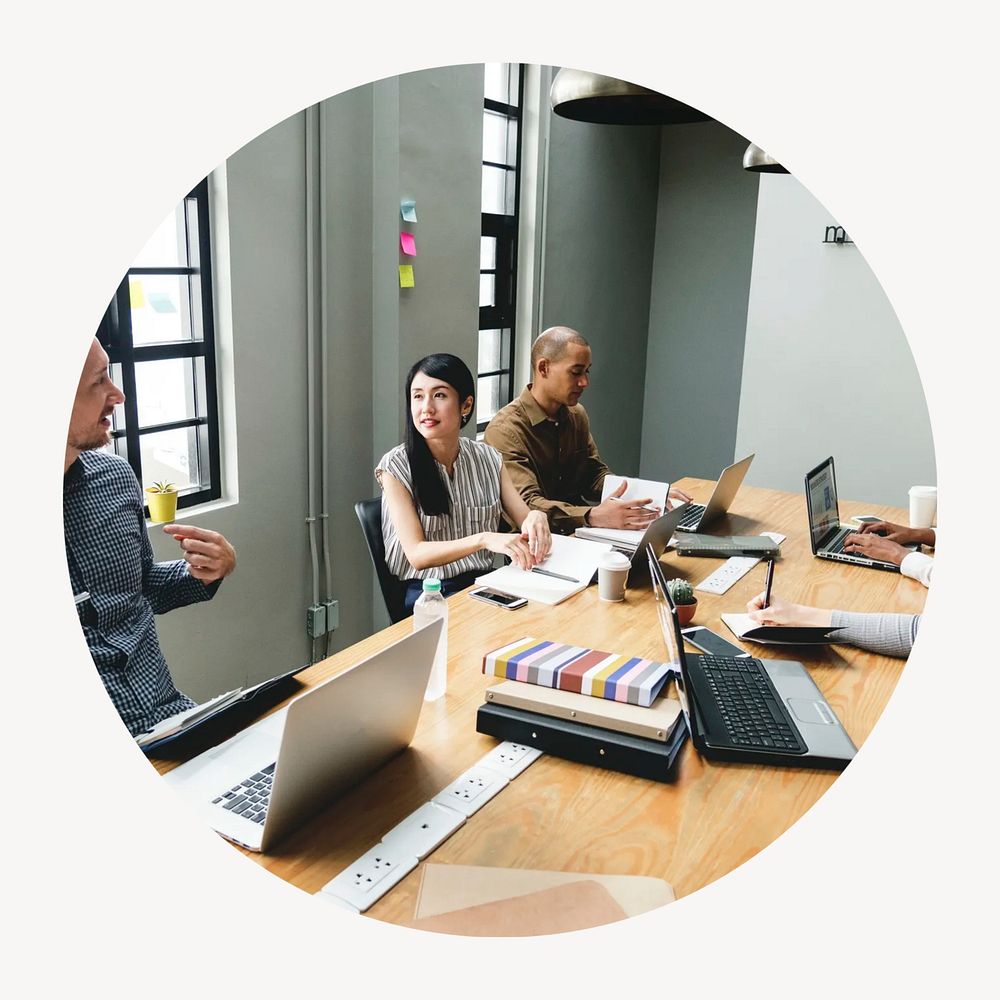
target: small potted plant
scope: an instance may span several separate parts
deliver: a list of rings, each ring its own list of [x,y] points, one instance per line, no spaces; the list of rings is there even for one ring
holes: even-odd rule
[[[683,627],[691,623],[695,615],[698,603],[692,587],[688,581],[679,578],[668,581],[668,588],[677,610],[679,624]]]
[[[146,488],[147,501],[151,523],[166,523],[174,520],[176,515],[178,492],[175,485],[169,482],[159,481]]]

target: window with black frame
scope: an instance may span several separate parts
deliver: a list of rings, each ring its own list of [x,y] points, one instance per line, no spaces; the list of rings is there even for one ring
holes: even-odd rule
[[[111,449],[129,461],[142,487],[165,481],[177,487],[181,509],[221,496],[219,440],[207,179],[202,181],[162,222],[126,274],[102,320],[97,336],[109,355],[113,379],[125,393],[125,402],[114,411]]]
[[[524,70],[521,64],[492,63],[485,65],[484,80],[482,209],[477,406],[477,428],[482,431],[494,414],[512,398],[513,379],[518,221],[522,102]]]

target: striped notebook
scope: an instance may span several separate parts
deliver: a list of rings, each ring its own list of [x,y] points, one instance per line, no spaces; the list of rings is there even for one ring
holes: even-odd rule
[[[671,664],[641,658],[525,637],[484,655],[483,674],[526,682],[625,703],[649,707],[672,673]]]

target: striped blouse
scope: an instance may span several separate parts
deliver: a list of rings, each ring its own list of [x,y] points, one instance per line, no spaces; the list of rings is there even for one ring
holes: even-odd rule
[[[417,511],[425,539],[429,541],[449,541],[486,531],[497,531],[500,519],[500,479],[502,460],[501,454],[489,445],[460,436],[458,455],[454,464],[452,478],[448,477],[443,466],[437,464],[450,498],[451,514],[442,516],[427,516],[418,506]],[[389,514],[388,504],[382,503],[382,525],[387,566],[394,575],[404,580],[434,577],[446,579],[471,571],[490,572],[494,567],[494,555],[485,548],[451,563],[418,571],[408,561]],[[375,470],[376,477],[381,485],[383,473],[388,473],[401,483],[413,497],[414,490],[405,445],[399,445],[383,456]]]

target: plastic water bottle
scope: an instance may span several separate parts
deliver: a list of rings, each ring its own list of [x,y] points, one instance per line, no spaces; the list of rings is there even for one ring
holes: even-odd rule
[[[443,619],[444,623],[424,697],[425,701],[437,700],[445,694],[447,683],[447,641],[448,609],[446,601],[441,591],[441,582],[435,578],[428,578],[423,580],[421,595],[414,604],[413,617],[413,626],[415,631],[438,618]]]

